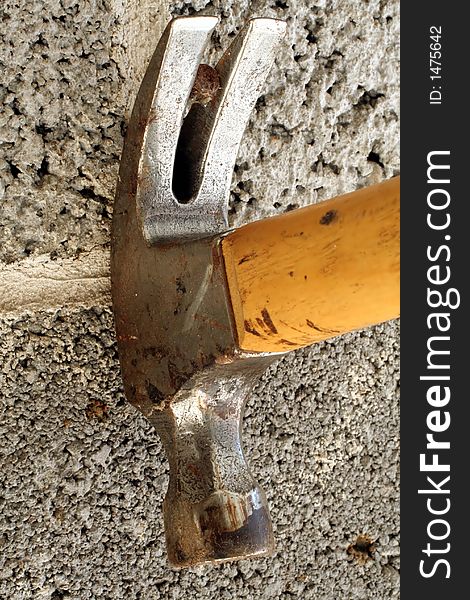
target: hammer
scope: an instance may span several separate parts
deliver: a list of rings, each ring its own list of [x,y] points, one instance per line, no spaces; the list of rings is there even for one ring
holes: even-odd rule
[[[116,332],[126,397],[157,429],[169,460],[170,478],[163,511],[169,563],[178,567],[267,555],[275,548],[265,495],[250,473],[243,454],[240,433],[244,402],[257,379],[274,360],[288,351],[393,318],[399,315],[399,178],[327,201],[230,230],[227,217],[231,178],[241,137],[285,31],[285,23],[270,19],[254,19],[239,33],[214,69],[199,63],[217,21],[215,16],[176,18],[167,27],[151,60],[136,99],[123,150],[113,217],[111,273]]]

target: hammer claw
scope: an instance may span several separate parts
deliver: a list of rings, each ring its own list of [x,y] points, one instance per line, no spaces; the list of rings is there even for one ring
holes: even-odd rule
[[[150,244],[202,237],[226,231],[231,178],[240,142],[249,117],[274,59],[276,50],[285,32],[285,22],[269,19],[255,19],[249,22],[220,60],[215,70],[208,67],[197,70],[210,35],[217,21],[215,17],[189,17],[176,19],[168,26],[157,48],[138,96],[146,99],[139,121],[144,123],[143,141],[138,165],[136,199],[144,237]],[[195,77],[202,78],[198,85],[212,84],[213,88],[205,102],[194,103],[183,122]],[[203,81],[212,76],[214,81]]]
[[[137,173],[136,201],[144,237],[150,242],[155,242],[154,219],[163,211],[178,211],[178,204],[172,192],[173,166],[180,130],[186,106],[202,55],[217,21],[217,17],[192,17],[176,19],[169,23],[155,51],[139,91],[135,106],[135,116],[144,130],[136,133],[143,134]]]

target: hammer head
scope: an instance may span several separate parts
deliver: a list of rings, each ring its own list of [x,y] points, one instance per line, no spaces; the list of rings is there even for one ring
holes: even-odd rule
[[[193,105],[183,123],[186,108],[201,56],[216,19],[211,17],[193,17],[174,20],[164,33],[138,92],[123,151],[113,219],[111,274],[115,322],[126,397],[155,425],[167,452],[170,465],[170,482],[164,505],[165,528],[170,562],[176,567],[267,554],[273,550],[272,531],[264,494],[252,477],[244,459],[240,439],[240,426],[244,401],[257,378],[276,355],[249,355],[238,350],[220,247],[221,232],[226,228],[230,181],[238,147],[247,120],[284,31],[284,23],[265,19],[252,21],[238,37],[216,67],[221,86],[216,96],[204,105]],[[184,204],[175,196],[174,189],[183,190]]]

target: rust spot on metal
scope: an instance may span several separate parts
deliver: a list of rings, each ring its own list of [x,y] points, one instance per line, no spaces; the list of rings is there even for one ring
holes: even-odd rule
[[[330,210],[325,213],[321,218],[319,222],[322,225],[328,225],[337,220],[338,216],[338,212],[335,210]]]
[[[199,104],[205,106],[213,101],[217,98],[221,86],[220,77],[216,69],[206,64],[200,64],[198,68],[195,80],[190,94],[188,107],[194,104]]]
[[[225,324],[223,324],[216,320],[203,315],[196,314],[194,318],[195,320],[196,321],[205,323],[216,329],[223,331],[230,331],[230,328]]]
[[[228,497],[225,497],[222,502],[216,505],[206,507],[204,511],[201,515],[201,528],[206,532],[206,540],[210,535],[216,543],[218,537],[225,534],[238,531],[247,524],[248,516],[246,507],[243,503],[235,501]]]
[[[151,346],[153,347],[145,347],[142,352],[142,356],[144,359],[148,359],[149,357],[162,359],[161,358],[166,355],[165,354],[161,349]]]
[[[247,520],[248,516],[246,508],[246,505],[239,502],[235,503],[230,500],[228,500],[226,504],[226,510],[230,520],[231,530],[236,530],[240,528]]]
[[[200,470],[196,464],[191,463],[187,465],[188,472],[189,471],[196,477],[200,478],[201,476],[202,475]]]
[[[118,335],[117,338],[119,341],[124,342],[133,341],[138,340],[138,337],[133,335]]]

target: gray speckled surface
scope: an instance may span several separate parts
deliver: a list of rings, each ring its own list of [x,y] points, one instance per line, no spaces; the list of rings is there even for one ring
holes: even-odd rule
[[[386,599],[399,598],[398,565],[398,321],[292,353],[269,370],[248,403],[244,425],[245,446],[252,469],[267,492],[278,542],[274,558],[180,571],[169,570],[165,562],[161,509],[168,468],[159,440],[145,420],[123,401],[110,307],[105,306],[79,307],[2,317],[0,335],[0,598],[25,599],[287,598],[313,598],[323,600]],[[242,143],[232,187],[231,217],[234,224],[326,198],[394,175],[398,169],[398,3],[394,1],[238,2],[82,1],[35,1],[19,5],[8,0],[3,5],[0,58],[3,64],[0,93],[4,107],[0,120],[1,259],[12,268],[36,256],[55,259],[102,247],[106,253],[113,194],[124,127],[140,76],[168,15],[204,9],[223,18],[214,41],[217,54],[249,16],[276,16],[288,20],[288,34]],[[371,559],[360,562],[346,551],[360,533],[378,541]]]

